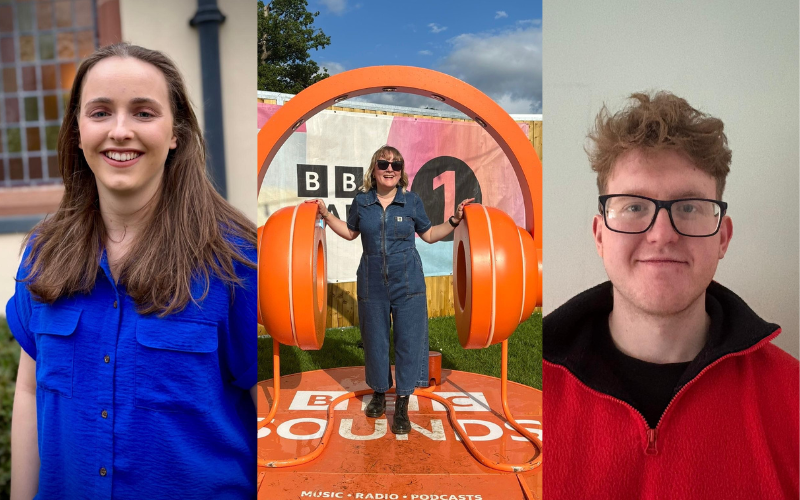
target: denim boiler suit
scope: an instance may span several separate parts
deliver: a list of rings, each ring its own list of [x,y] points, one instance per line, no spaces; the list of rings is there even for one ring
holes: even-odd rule
[[[360,327],[365,353],[366,384],[376,392],[385,392],[393,386],[389,360],[389,332],[391,323],[394,330],[396,393],[400,396],[411,395],[416,387],[428,387],[428,322],[426,288],[420,257],[416,249],[414,233],[422,234],[430,229],[431,223],[426,214],[422,201],[416,193],[398,188],[394,200],[384,210],[377,197],[375,188],[365,193],[359,192],[353,200],[347,220],[349,230],[360,232],[363,252],[357,274],[357,289]]]

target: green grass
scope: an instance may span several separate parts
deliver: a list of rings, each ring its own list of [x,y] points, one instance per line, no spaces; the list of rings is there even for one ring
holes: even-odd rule
[[[16,378],[20,352],[20,347],[11,335],[5,318],[0,316],[0,498],[10,498],[10,429]]]
[[[328,368],[364,365],[364,352],[357,345],[360,339],[360,330],[356,327],[337,329],[327,329],[322,349],[315,351],[305,351],[295,347],[281,346],[281,375]],[[442,353],[442,368],[500,377],[501,346],[497,344],[486,349],[463,349],[458,342],[454,317],[429,318],[429,335],[430,349]],[[542,350],[541,313],[536,313],[520,325],[509,340],[509,379],[541,390]],[[267,337],[260,337],[258,343],[259,380],[271,379],[273,370],[272,357],[272,340]],[[394,353],[390,350],[390,360],[394,364]]]

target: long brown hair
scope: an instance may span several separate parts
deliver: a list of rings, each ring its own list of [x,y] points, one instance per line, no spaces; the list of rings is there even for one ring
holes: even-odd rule
[[[82,85],[86,75],[97,62],[109,57],[134,58],[153,65],[161,71],[166,80],[177,145],[167,156],[158,200],[150,219],[120,265],[119,279],[126,287],[141,314],[158,313],[162,316],[181,311],[190,300],[202,300],[208,292],[212,273],[229,285],[242,284],[234,269],[235,260],[254,269],[256,265],[244,256],[240,247],[249,244],[256,248],[255,224],[232,207],[216,191],[205,174],[206,154],[205,143],[182,78],[175,64],[163,53],[123,43],[100,48],[81,63],[76,74],[58,139],[58,161],[65,188],[58,210],[35,227],[22,245],[30,244],[31,250],[25,263],[31,271],[23,280],[37,299],[50,304],[62,297],[89,292],[94,288],[101,254],[107,234],[100,212],[96,180],[78,146],[80,136],[78,126]],[[206,282],[202,297],[191,297],[192,278],[201,278]]]

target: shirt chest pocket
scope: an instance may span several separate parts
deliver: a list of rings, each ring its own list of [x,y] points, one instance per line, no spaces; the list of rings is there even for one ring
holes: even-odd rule
[[[73,393],[75,334],[81,313],[80,309],[57,306],[42,305],[37,304],[33,308],[29,325],[31,332],[35,334],[37,341],[36,376],[38,388],[71,398]]]
[[[407,216],[392,216],[395,230],[395,238],[402,240],[402,239],[406,239],[412,235],[414,230],[414,222],[412,218]]]
[[[135,405],[139,408],[158,411],[194,413],[206,413],[209,409],[209,396],[214,380],[220,379],[217,353],[218,343],[217,324],[194,320],[171,320],[147,317],[138,319],[136,328]]]

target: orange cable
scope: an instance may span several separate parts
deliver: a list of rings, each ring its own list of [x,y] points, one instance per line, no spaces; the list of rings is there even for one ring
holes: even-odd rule
[[[307,463],[317,458],[322,452],[330,437],[333,427],[333,408],[343,401],[355,397],[368,394],[374,392],[370,389],[346,393],[336,398],[328,405],[327,414],[327,421],[324,433],[320,442],[313,451],[305,455],[291,459],[270,461],[259,459],[257,466],[271,468],[279,468],[299,465]],[[390,389],[387,393],[393,393],[395,389]]]
[[[526,483],[523,476],[517,473],[517,478],[521,488],[526,500],[535,500],[535,497]]]
[[[451,426],[473,457],[482,464],[490,468],[506,472],[523,472],[532,470],[539,467],[542,463],[542,446],[541,441],[519,425],[511,415],[507,403],[507,340],[502,342],[501,379],[501,399],[505,418],[517,432],[530,441],[537,450],[534,458],[524,464],[506,464],[490,460],[480,453],[466,434],[460,430],[459,424],[455,419],[455,409],[449,401],[433,393],[433,388],[416,389],[413,394],[439,402],[446,407]],[[327,421],[321,441],[313,451],[305,455],[291,459],[269,461],[258,459],[258,467],[279,468],[299,465],[307,463],[315,459],[321,454],[329,440],[333,429],[334,409],[341,402],[351,398],[372,393],[371,389],[346,393],[336,398],[328,405],[327,414]],[[387,393],[394,393],[394,389],[390,389]],[[273,409],[278,406],[273,403]]]
[[[510,425],[537,448],[537,453],[534,457],[533,461],[529,462],[532,466],[529,470],[541,466],[543,457],[542,456],[543,449],[541,440],[522,427],[514,418],[511,414],[507,400],[507,384],[508,378],[507,374],[508,368],[508,338],[502,342],[501,346],[501,400],[504,416]]]

